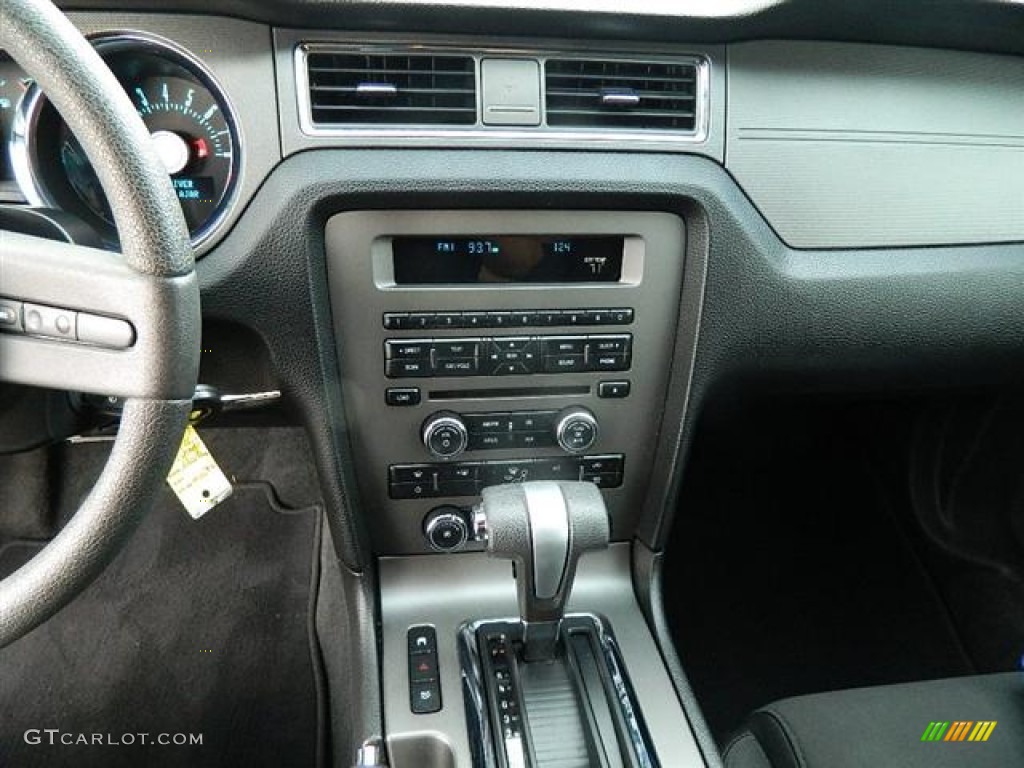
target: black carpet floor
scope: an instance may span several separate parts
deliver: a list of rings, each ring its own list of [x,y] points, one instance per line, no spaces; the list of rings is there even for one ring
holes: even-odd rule
[[[320,519],[318,506],[294,512],[281,507],[269,484],[237,485],[233,496],[198,521],[191,520],[168,492],[107,571],[76,600],[47,623],[0,652],[0,766],[140,766],[198,768],[209,766],[316,766],[322,751],[322,710],[316,656],[311,649],[310,600],[315,586]],[[0,574],[6,574],[34,552],[38,545],[14,542],[0,551]],[[153,744],[165,733],[173,743],[176,734],[199,735],[201,745]],[[92,743],[98,733],[104,745]],[[43,729],[58,729],[52,737]]]
[[[722,743],[753,709],[783,697],[820,691],[968,674],[974,671],[942,598],[890,510],[891,499],[864,458],[862,446],[849,438],[857,429],[858,414],[770,408],[702,431],[694,450],[666,560],[666,609],[681,660],[716,739]]]

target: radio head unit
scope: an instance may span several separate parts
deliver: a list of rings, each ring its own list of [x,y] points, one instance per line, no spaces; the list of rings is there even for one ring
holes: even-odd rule
[[[356,476],[375,554],[426,553],[439,546],[425,532],[437,509],[467,509],[486,485],[535,479],[584,480],[602,486],[610,514],[613,540],[631,539],[648,488],[666,394],[678,320],[684,257],[684,225],[678,216],[662,213],[598,211],[373,211],[340,213],[328,221],[326,232],[327,267],[344,405]],[[454,546],[465,546],[462,536],[453,536]]]

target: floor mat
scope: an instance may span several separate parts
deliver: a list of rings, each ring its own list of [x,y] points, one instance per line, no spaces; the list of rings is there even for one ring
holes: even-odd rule
[[[847,425],[834,412],[818,413],[802,408],[790,411],[776,407],[740,420],[739,424],[704,429],[691,459],[671,543],[667,549],[665,578],[666,610],[679,654],[716,739],[722,743],[753,709],[783,697],[820,691],[968,674],[973,670],[938,593],[887,508],[888,502],[858,448],[849,446]]]
[[[280,509],[268,484],[237,485],[233,496],[198,521],[192,521],[167,492],[105,574],[58,615],[0,653],[0,766],[140,766],[198,768],[205,766],[316,766],[322,752],[320,687],[311,647],[310,602],[315,583],[321,514],[317,506],[296,512]],[[33,545],[10,545],[0,552],[0,574],[6,574],[36,551]]]

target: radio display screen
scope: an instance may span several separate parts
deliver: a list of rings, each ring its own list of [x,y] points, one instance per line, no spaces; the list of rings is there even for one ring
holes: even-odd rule
[[[505,235],[476,235],[472,236],[402,236],[392,238],[392,246],[395,283],[399,285],[528,283],[615,283],[621,280],[625,238],[621,236]]]

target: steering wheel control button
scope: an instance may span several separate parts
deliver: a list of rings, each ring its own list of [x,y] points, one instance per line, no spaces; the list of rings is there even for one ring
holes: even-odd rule
[[[442,705],[436,633],[432,626],[419,626],[408,629],[407,637],[410,701],[410,708],[413,714],[428,714],[440,711]]]
[[[78,340],[85,343],[119,349],[125,349],[132,346],[135,340],[135,333],[131,324],[123,320],[84,313],[78,313]]]
[[[631,383],[627,380],[621,381],[603,381],[598,384],[598,397],[608,399],[619,399],[628,397],[631,387]]]
[[[71,340],[77,340],[77,313],[69,310],[33,304],[25,304],[23,308],[23,319],[25,332],[32,335]]]
[[[421,435],[423,443],[430,453],[439,458],[448,459],[456,457],[466,449],[469,441],[469,434],[465,424],[459,414],[449,411],[439,411],[426,419],[422,427]]]
[[[22,303],[11,300],[0,298],[0,330],[11,332],[19,332],[23,331],[22,318]]]
[[[567,453],[583,453],[594,445],[598,436],[598,423],[595,416],[588,409],[581,407],[571,407],[562,411],[556,419],[555,436],[558,443]]]
[[[452,506],[442,506],[434,509],[426,516],[424,524],[424,534],[431,548],[439,552],[452,552],[461,549],[469,539],[469,525],[463,513],[459,508]]]
[[[388,388],[385,393],[385,400],[387,405],[391,406],[402,407],[415,406],[420,404],[421,400],[421,391],[417,388]]]

